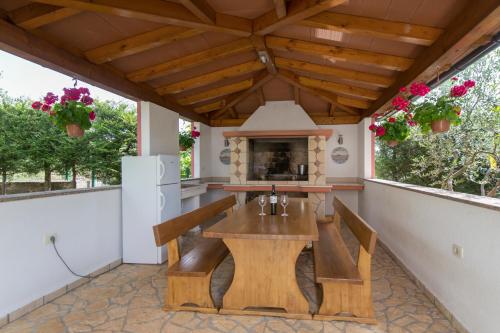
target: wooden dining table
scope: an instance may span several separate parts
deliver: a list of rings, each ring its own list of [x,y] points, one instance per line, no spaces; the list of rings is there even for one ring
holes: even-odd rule
[[[267,215],[259,216],[260,209],[256,199],[241,207],[235,212],[203,232],[203,237],[214,238],[221,238],[229,249],[234,259],[235,267],[234,277],[230,286],[223,298],[223,305],[219,313],[228,314],[251,314],[272,315],[298,319],[310,319],[309,304],[298,285],[296,275],[296,264],[299,255],[309,241],[318,241],[318,230],[313,209],[306,199],[296,198],[291,198],[287,209],[288,217],[280,216],[284,209],[279,205],[277,215],[269,215],[269,204],[266,208]]]

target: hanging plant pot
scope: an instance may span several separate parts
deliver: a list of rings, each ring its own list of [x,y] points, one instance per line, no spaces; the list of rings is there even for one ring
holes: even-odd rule
[[[433,121],[431,124],[431,126],[433,133],[443,133],[448,131],[450,127],[450,121],[445,119],[440,119],[442,120]]]
[[[67,125],[66,126],[66,130],[69,137],[81,137],[84,135],[84,131],[79,125],[75,124],[69,124]]]
[[[387,145],[390,147],[394,147],[398,145],[399,143],[398,141],[394,140],[389,140],[391,141],[387,141]]]
[[[180,145],[179,148],[181,152],[187,151],[189,149],[184,146]]]

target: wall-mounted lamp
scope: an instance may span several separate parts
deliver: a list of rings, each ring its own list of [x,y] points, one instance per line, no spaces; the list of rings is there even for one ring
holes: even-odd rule
[[[268,55],[266,51],[258,51],[258,55],[260,60],[263,64],[266,64],[268,61]]]
[[[338,137],[338,144],[341,145],[343,144],[343,138],[342,134],[339,134]]]

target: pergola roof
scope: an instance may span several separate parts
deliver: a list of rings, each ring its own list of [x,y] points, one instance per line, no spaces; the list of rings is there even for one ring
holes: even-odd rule
[[[465,0],[381,0],[377,1],[359,0],[273,0],[182,0],[174,1],[152,0],[52,0],[28,1],[0,0],[0,45],[3,49],[134,99],[148,100],[169,108],[188,118],[215,126],[239,125],[266,100],[296,100],[318,124],[355,123],[386,105],[401,86],[418,79],[428,81],[444,71],[498,31],[500,12],[498,0],[469,1]]]

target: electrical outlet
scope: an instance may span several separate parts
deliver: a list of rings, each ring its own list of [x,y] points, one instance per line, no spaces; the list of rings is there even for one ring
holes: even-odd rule
[[[452,251],[453,255],[461,259],[464,257],[464,251],[463,247],[460,246],[456,244],[453,244],[452,247]]]
[[[49,245],[53,242],[51,242],[51,237],[54,237],[57,241],[57,235],[54,233],[50,234],[44,234],[43,239],[44,246],[45,245]]]

